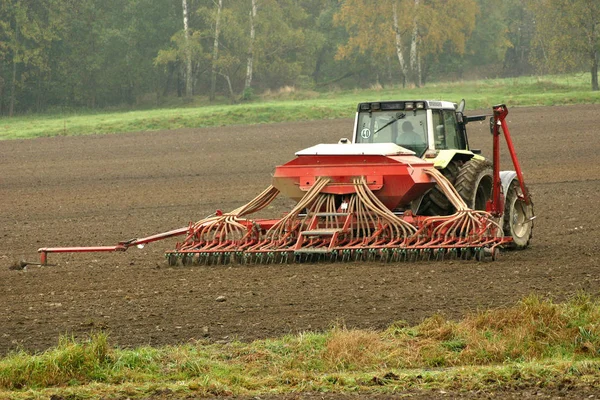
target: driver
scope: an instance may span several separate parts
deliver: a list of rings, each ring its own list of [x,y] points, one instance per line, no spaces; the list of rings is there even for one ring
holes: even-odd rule
[[[402,124],[402,132],[399,136],[399,144],[410,145],[423,145],[424,142],[420,135],[414,131],[413,124],[409,121],[404,121]]]

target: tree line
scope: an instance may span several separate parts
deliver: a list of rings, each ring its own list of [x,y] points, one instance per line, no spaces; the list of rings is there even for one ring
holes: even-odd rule
[[[528,74],[583,71],[591,73],[591,90],[599,90],[597,73],[600,45],[600,2],[594,0],[334,0],[0,0],[0,115],[58,111],[67,109],[159,105],[174,97],[206,96],[212,100],[224,96],[235,102],[248,100],[262,92],[286,86],[314,90],[394,85],[421,86],[435,80],[508,77]]]

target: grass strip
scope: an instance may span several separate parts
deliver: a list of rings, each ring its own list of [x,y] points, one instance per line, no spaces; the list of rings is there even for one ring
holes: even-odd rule
[[[44,137],[100,134],[238,125],[346,118],[353,118],[358,102],[384,100],[411,99],[435,99],[459,102],[463,98],[467,100],[468,110],[479,109],[488,109],[494,104],[505,103],[511,107],[520,106],[543,106],[600,103],[600,92],[589,91],[589,73],[579,75],[528,77],[448,83],[431,83],[421,88],[380,87],[363,90],[335,91],[322,93],[286,87],[277,92],[267,92],[252,102],[234,105],[209,103],[207,99],[200,97],[174,104],[169,108],[146,110],[122,110],[113,112],[65,111],[49,115],[32,115],[9,118],[5,117],[0,118],[0,139],[26,139]]]
[[[73,398],[105,397],[139,397],[165,393],[187,396],[244,395],[251,396],[303,392],[325,392],[348,393],[356,392],[395,393],[408,390],[501,390],[535,387],[600,387],[600,302],[581,292],[568,301],[560,304],[535,296],[529,296],[513,306],[476,312],[454,322],[436,314],[413,327],[399,321],[384,331],[355,330],[337,326],[323,333],[312,332],[244,343],[215,344],[203,341],[184,345],[153,348],[122,349],[111,345],[107,333],[97,332],[82,342],[62,336],[57,347],[36,355],[23,351],[15,352],[0,360],[0,398],[15,399],[47,398],[52,395]]]

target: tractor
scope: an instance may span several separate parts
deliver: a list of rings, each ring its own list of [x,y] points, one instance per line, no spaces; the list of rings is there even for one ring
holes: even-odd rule
[[[177,236],[184,238],[164,254],[169,265],[248,263],[273,263],[335,261],[380,261],[389,262],[455,258],[480,260],[497,259],[501,248],[525,249],[530,243],[534,218],[532,201],[526,186],[506,122],[508,108],[502,104],[493,107],[490,122],[493,139],[493,160],[488,161],[469,146],[465,127],[470,122],[487,120],[487,115],[467,117],[463,115],[465,103],[456,104],[443,101],[401,101],[360,102],[357,109],[352,140],[342,139],[337,143],[317,145],[297,152],[296,158],[275,168],[271,185],[249,202],[230,212],[217,211],[212,215],[181,228],[142,238],[135,238],[110,246],[76,247],[47,247],[38,249],[41,264],[46,264],[48,253],[124,251],[133,246],[142,247],[149,243]],[[251,215],[266,208],[280,193],[294,200],[297,204],[285,215],[270,219],[254,219]],[[500,171],[500,135],[505,137],[515,171]]]
[[[395,143],[414,152],[416,156],[431,161],[434,165],[455,188],[470,209],[492,211],[490,207],[494,190],[494,163],[484,158],[480,150],[470,149],[466,127],[469,122],[486,120],[488,115],[464,116],[465,100],[458,104],[446,101],[410,100],[412,101],[385,101],[360,103],[357,108],[352,143]],[[503,215],[503,231],[514,240],[506,247],[517,249],[527,248],[532,236],[533,220],[534,216],[532,203],[526,188],[521,185],[516,171],[500,171],[498,176],[504,200]],[[441,191],[440,186],[436,185],[411,203],[411,208],[414,213],[421,215],[450,215],[455,211],[447,196]],[[494,134],[494,117],[490,117],[490,131]],[[349,143],[348,139],[341,139],[340,143]],[[511,141],[509,145],[514,155]],[[500,107],[504,111],[507,107]]]

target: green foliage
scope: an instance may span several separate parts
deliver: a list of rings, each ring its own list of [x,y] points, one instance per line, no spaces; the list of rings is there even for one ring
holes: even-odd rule
[[[532,44],[535,50],[531,56],[533,63],[544,73],[558,73],[577,69],[591,71],[591,88],[596,91],[600,90],[598,82],[598,67],[600,60],[600,35],[598,35],[598,27],[600,23],[600,3],[596,1],[582,0],[536,0],[528,3],[527,7],[535,17],[536,29]]]
[[[519,0],[496,2],[485,0],[425,1],[415,8],[415,1],[372,2],[361,0],[259,0],[255,20],[255,41],[250,40],[250,0],[223,2],[218,58],[212,61],[216,8],[213,0],[189,0],[189,42],[183,38],[182,0],[0,0],[0,115],[39,113],[51,110],[132,108],[165,106],[184,96],[187,79],[187,58],[191,57],[193,93],[199,97],[209,92],[213,68],[216,73],[217,95],[246,101],[267,91],[276,92],[283,87],[294,87],[305,90],[332,90],[377,87],[402,88],[407,76],[398,64],[391,8],[395,3],[399,12],[399,31],[406,60],[412,70],[418,67],[410,59],[413,39],[421,66],[423,83],[457,78],[515,76],[529,71],[528,52],[532,42],[533,17]],[[246,73],[249,59],[253,60],[252,93],[247,92]],[[556,16],[563,24],[579,24],[570,12]],[[344,56],[344,61],[334,58],[339,49]],[[566,67],[581,68],[580,64],[569,63]]]
[[[251,87],[247,87],[249,88],[245,88],[242,94],[241,99],[243,101],[252,101],[255,97],[254,89]]]
[[[92,334],[88,340],[79,342],[69,337],[61,337],[57,347],[40,355],[30,355],[22,351],[8,356],[0,364],[0,388],[13,389],[44,387],[63,385],[76,385],[91,380],[102,382],[106,380],[108,371],[104,368],[111,362],[110,348],[107,335],[103,333]]]

